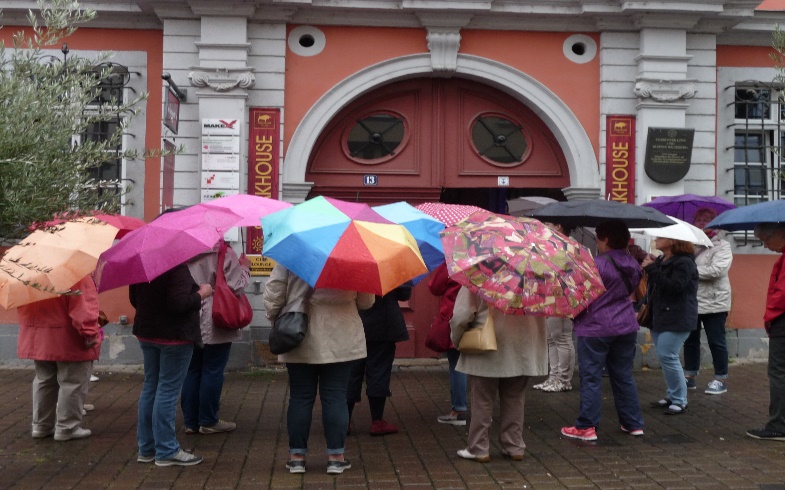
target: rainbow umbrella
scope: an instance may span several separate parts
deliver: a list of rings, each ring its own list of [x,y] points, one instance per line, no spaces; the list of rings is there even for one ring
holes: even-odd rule
[[[320,196],[287,209],[273,213],[261,219],[264,236],[263,255],[273,259],[303,279],[313,288],[330,288],[366,292],[383,295],[404,283],[428,272],[415,240],[407,229],[384,218],[366,204],[347,202]]]
[[[535,219],[499,215],[486,211],[473,214],[455,225],[444,230],[442,236],[448,270],[451,278],[468,288],[484,300],[504,313],[573,318],[605,291],[601,278],[588,249],[574,240],[550,229]]]
[[[425,264],[429,272],[440,266],[445,260],[443,248],[439,234],[445,227],[442,222],[419,210],[404,201],[371,208],[388,220],[403,226],[410,232],[416,241]],[[418,283],[424,276],[413,279],[414,284]]]

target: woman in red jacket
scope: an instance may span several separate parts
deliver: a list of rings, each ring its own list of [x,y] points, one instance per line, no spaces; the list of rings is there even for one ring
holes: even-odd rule
[[[441,296],[438,316],[434,320],[426,342],[427,347],[438,352],[447,352],[449,368],[450,391],[452,407],[451,413],[437,417],[437,422],[447,424],[465,426],[467,418],[467,375],[455,370],[459,357],[459,352],[452,344],[450,340],[450,321],[453,315],[453,310],[456,298],[461,286],[455,281],[449,278],[446,264],[441,264],[431,275],[428,286],[432,294],[436,296]]]
[[[20,330],[18,340],[18,358],[34,360],[36,373],[33,386],[32,438],[44,438],[54,435],[55,440],[64,441],[89,437],[92,431],[81,427],[84,403],[92,370],[92,362],[99,357],[101,339],[98,321],[99,311],[97,289],[91,277],[87,276],[71,288],[82,292],[77,295],[66,295],[18,307]]]

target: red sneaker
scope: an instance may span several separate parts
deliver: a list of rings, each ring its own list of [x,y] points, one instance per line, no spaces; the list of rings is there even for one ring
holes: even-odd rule
[[[571,427],[563,427],[561,430],[561,434],[567,437],[587,441],[596,441],[597,439],[595,428],[593,427],[582,429],[573,426]]]
[[[378,421],[373,421],[370,430],[370,436],[380,436],[397,433],[399,430],[397,426],[389,423],[384,420],[376,420]]]

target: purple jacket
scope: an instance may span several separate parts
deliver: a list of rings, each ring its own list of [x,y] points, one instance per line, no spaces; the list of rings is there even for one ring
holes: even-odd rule
[[[595,261],[606,291],[593,302],[574,321],[574,331],[576,336],[589,337],[602,337],[623,335],[640,330],[628,289],[619,272],[609,258],[613,258],[621,271],[627,277],[633,291],[640,281],[643,273],[639,264],[627,251],[623,250],[610,250],[598,256]]]

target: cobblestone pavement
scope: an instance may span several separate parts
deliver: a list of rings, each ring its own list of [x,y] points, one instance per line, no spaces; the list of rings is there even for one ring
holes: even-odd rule
[[[643,371],[635,373],[646,421],[645,436],[636,438],[620,432],[606,379],[603,419],[597,443],[582,443],[560,437],[559,428],[573,423],[579,404],[579,392],[547,393],[531,390],[527,395],[524,438],[528,446],[524,462],[513,462],[502,458],[497,441],[498,425],[492,428],[491,463],[484,464],[458,459],[455,451],[465,446],[467,428],[436,424],[436,417],[450,409],[446,367],[396,367],[386,419],[400,425],[401,433],[380,438],[369,436],[370,417],[366,403],[357,406],[346,450],[353,467],[340,476],[327,475],[319,405],[316,406],[306,475],[290,475],[284,467],[287,457],[286,413],[287,383],[285,371],[229,372],[224,391],[222,418],[237,421],[238,429],[231,434],[187,435],[177,430],[182,445],[206,458],[199,466],[162,468],[136,462],[136,404],[143,377],[136,368],[113,372],[109,366],[95,368],[101,380],[91,385],[88,401],[96,406],[83,423],[94,432],[89,439],[60,442],[30,438],[30,395],[33,372],[29,369],[0,369],[0,487],[21,489],[164,488],[491,488],[636,488],[724,488],[785,489],[785,442],[758,441],[745,436],[745,430],[764,425],[768,408],[768,386],[765,363],[732,364],[728,392],[720,396],[705,395],[701,389],[689,392],[689,408],[684,415],[670,416],[648,406],[648,402],[660,398],[665,388],[660,371]],[[701,374],[699,386],[711,381],[709,374]]]

